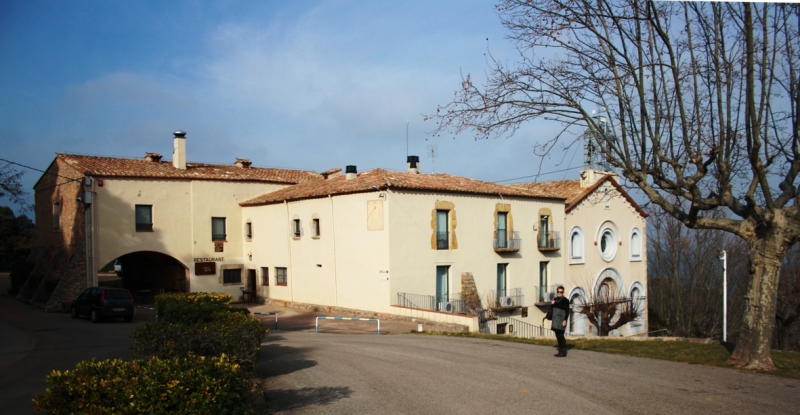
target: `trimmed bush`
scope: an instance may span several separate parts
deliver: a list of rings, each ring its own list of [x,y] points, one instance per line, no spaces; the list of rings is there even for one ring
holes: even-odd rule
[[[230,310],[229,304],[234,298],[228,294],[216,293],[199,293],[171,293],[161,294],[155,297],[160,322],[167,322],[188,324],[192,324],[212,321],[213,317],[217,312]]]
[[[146,360],[124,361],[120,360],[90,361],[81,362],[71,371],[54,371],[46,378],[50,386],[45,393],[37,395],[34,399],[34,411],[45,411],[50,415],[73,414],[236,414],[249,415],[254,413],[255,399],[249,373],[225,356],[209,358],[198,356],[184,358],[168,359],[151,358]]]
[[[205,356],[219,356],[225,354],[233,361],[250,370],[254,367],[262,339],[267,331],[256,317],[236,312],[218,311],[211,315],[212,321],[188,324],[164,321],[160,317],[158,322],[135,325],[133,333],[134,351],[139,357],[154,356],[165,359],[192,355]]]

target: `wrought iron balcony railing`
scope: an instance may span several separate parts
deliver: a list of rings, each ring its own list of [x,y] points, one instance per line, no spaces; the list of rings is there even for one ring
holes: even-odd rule
[[[560,249],[560,237],[559,232],[555,231],[543,232],[540,231],[537,236],[537,243],[539,251],[554,251]]]
[[[491,308],[509,308],[522,307],[524,303],[524,296],[521,288],[511,288],[513,289],[495,290],[489,291],[487,298],[490,303],[487,305]]]
[[[494,234],[493,245],[494,250],[498,252],[515,252],[520,250],[521,240],[519,236],[519,232],[509,232],[505,230],[496,230]]]
[[[398,292],[395,305],[419,309],[435,311],[458,314],[467,314],[465,303],[460,292],[451,295],[440,297],[433,295],[414,294]]]
[[[548,303],[553,300],[556,296],[556,290],[558,286],[556,285],[552,285],[548,286],[536,286],[536,292],[538,297],[537,299],[537,303]]]

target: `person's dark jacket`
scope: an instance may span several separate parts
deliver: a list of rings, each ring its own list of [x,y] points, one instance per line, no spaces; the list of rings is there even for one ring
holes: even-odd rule
[[[554,330],[564,330],[567,328],[561,324],[568,318],[569,314],[569,302],[566,298],[562,296],[561,298],[556,300],[556,303],[552,307],[552,324],[551,328]]]

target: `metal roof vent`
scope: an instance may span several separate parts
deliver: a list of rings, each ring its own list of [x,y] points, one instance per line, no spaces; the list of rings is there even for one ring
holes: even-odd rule
[[[356,178],[357,176],[357,169],[355,165],[347,165],[345,169],[345,174],[346,180],[350,180]]]
[[[419,174],[419,158],[418,156],[410,155],[411,156],[407,156],[407,171],[410,173]]]

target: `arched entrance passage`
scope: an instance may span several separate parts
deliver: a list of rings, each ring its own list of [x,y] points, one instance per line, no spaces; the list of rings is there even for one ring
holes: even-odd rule
[[[140,251],[120,256],[117,261],[121,268],[121,275],[124,287],[130,290],[139,302],[151,303],[156,294],[166,292],[189,292],[189,269],[179,261],[168,255],[151,251]]]

